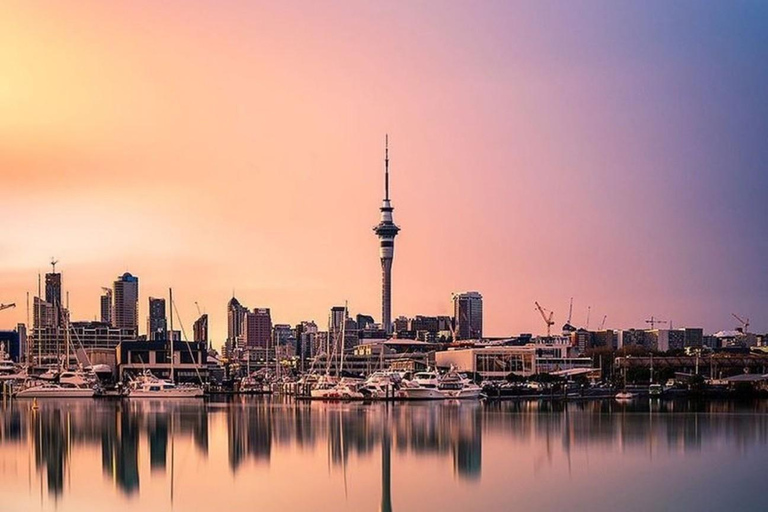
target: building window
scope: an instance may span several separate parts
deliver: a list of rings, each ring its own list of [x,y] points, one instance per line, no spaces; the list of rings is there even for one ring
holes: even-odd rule
[[[131,351],[129,359],[131,364],[149,364],[149,351]]]
[[[530,371],[530,363],[527,359],[524,354],[511,354],[500,353],[496,354],[476,354],[476,371],[482,373],[502,373],[507,374],[513,372],[521,372]]]

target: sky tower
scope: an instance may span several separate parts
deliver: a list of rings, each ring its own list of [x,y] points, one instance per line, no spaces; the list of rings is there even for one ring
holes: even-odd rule
[[[385,135],[385,196],[380,209],[381,215],[381,219],[379,224],[373,228],[380,241],[380,258],[382,269],[382,326],[386,333],[391,333],[391,272],[394,253],[394,240],[400,229],[393,221],[393,212],[394,208],[391,205],[389,197],[389,180],[388,135]]]

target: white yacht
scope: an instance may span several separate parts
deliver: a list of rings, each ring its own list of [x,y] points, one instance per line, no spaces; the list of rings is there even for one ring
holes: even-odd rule
[[[92,387],[98,384],[99,380],[94,372],[81,369],[75,370],[66,370],[61,372],[58,379],[60,384],[65,386],[84,387]]]
[[[351,384],[343,379],[335,384],[328,381],[317,383],[319,384],[310,391],[310,398],[317,400],[361,400],[365,396]]]
[[[96,392],[93,387],[82,387],[61,385],[50,382],[31,382],[14,394],[16,398],[92,398]]]
[[[444,399],[447,397],[438,389],[430,387],[425,387],[414,381],[404,380],[400,383],[400,387],[397,393],[397,397],[408,400],[439,400]]]
[[[127,395],[128,398],[202,398],[205,394],[201,387],[193,385],[184,385],[178,386],[171,381],[154,377],[151,373],[147,372],[131,382]]]
[[[438,389],[446,398],[453,399],[478,399],[482,393],[482,388],[473,382],[464,375],[456,372],[452,370],[443,376],[438,385]]]
[[[376,400],[392,398],[396,398],[401,382],[401,377],[399,373],[384,371],[376,371],[370,375],[358,390],[363,394],[365,399]]]

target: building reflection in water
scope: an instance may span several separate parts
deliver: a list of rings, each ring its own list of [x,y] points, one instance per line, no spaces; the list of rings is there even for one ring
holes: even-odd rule
[[[225,423],[229,468],[235,474],[247,460],[268,465],[274,453],[281,448],[326,446],[329,465],[345,469],[351,456],[381,458],[381,511],[392,511],[392,457],[439,456],[451,460],[456,478],[471,481],[482,478],[483,438],[500,434],[505,438],[535,445],[540,452],[534,470],[550,463],[555,447],[569,458],[572,448],[643,448],[651,457],[655,451],[680,452],[699,451],[707,440],[734,443],[740,449],[768,442],[768,408],[765,403],[738,405],[732,402],[648,402],[626,406],[611,401],[564,404],[535,402],[374,404],[295,403],[281,398],[236,397],[228,400],[204,402],[102,401],[41,402],[38,410],[32,411],[28,403],[18,402],[2,410],[0,425],[0,447],[27,443],[41,481],[44,477],[48,495],[57,499],[66,492],[68,466],[80,447],[90,446],[101,449],[101,467],[120,493],[127,496],[138,494],[143,478],[167,473],[172,463],[173,443],[188,438],[195,451],[207,458],[210,425]],[[147,447],[150,473],[142,475],[140,464],[142,444]],[[0,479],[6,478],[8,464],[0,464]],[[731,413],[744,410],[761,415]]]

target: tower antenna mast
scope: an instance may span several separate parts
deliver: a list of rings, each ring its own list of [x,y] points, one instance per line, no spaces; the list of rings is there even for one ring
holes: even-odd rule
[[[389,201],[389,173],[388,169],[389,165],[388,148],[388,134],[385,134],[385,201]]]

